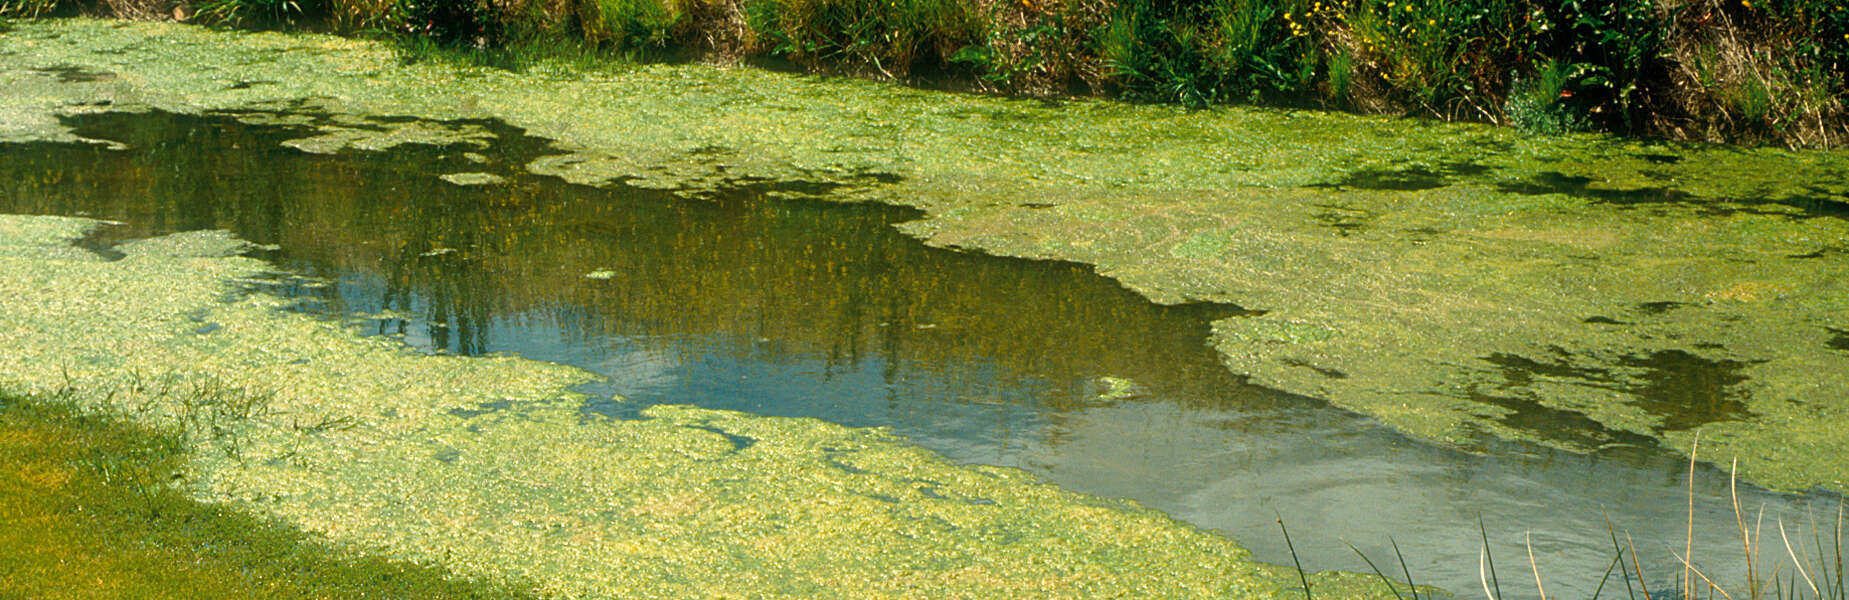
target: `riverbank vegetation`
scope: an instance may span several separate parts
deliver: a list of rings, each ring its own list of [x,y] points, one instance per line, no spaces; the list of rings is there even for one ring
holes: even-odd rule
[[[1196,106],[1253,103],[1495,122],[1543,132],[1600,131],[1677,139],[1836,147],[1849,137],[1849,8],[1837,0],[1462,0],[1450,2],[1370,0],[558,0],[3,0],[0,13],[25,16],[85,13],[140,19],[176,19],[246,27],[299,27],[391,35],[418,49],[461,48],[510,66],[508,59],[538,51],[649,60],[769,61],[813,71],[952,85],[974,90],[1024,96],[1095,95]]]
[[[173,485],[184,469],[187,449],[179,435],[138,426],[83,410],[67,396],[23,396],[0,393],[0,566],[0,596],[38,599],[123,598],[227,599],[261,597],[283,600],[301,598],[511,599],[529,597],[515,590],[453,580],[436,568],[355,555],[237,510],[198,502]]]

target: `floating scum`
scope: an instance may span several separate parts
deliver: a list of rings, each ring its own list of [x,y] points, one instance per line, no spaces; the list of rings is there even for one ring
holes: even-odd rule
[[[879,430],[676,406],[651,407],[637,420],[613,420],[585,413],[571,388],[592,376],[574,368],[510,357],[421,355],[393,340],[361,336],[336,322],[282,310],[287,301],[251,290],[271,274],[266,263],[240,255],[252,247],[221,232],[191,232],[121,244],[117,260],[71,246],[99,223],[74,218],[3,216],[0,224],[0,372],[7,391],[33,393],[75,390],[90,406],[183,434],[194,449],[185,484],[200,499],[235,504],[363,550],[445,567],[466,577],[513,581],[558,598],[812,597],[1261,598],[1285,594],[1295,575],[1254,563],[1231,541],[1126,503],[1072,494],[1011,469],[959,466]],[[1322,575],[1331,590],[1360,585],[1356,575]]]
[[[443,64],[402,64],[382,45],[325,36],[237,33],[162,24],[59,20],[20,23],[0,44],[0,104],[0,139],[70,139],[55,116],[93,110],[292,110],[429,119],[497,118],[556,142],[558,152],[526,167],[581,183],[615,182],[698,193],[744,177],[832,184],[824,199],[914,205],[927,215],[901,227],[927,244],[1086,263],[1158,303],[1227,302],[1262,314],[1214,322],[1215,342],[1230,369],[1271,387],[1321,398],[1422,438],[1468,447],[1485,434],[1578,449],[1641,443],[1688,450],[1699,430],[1705,459],[1739,457],[1745,477],[1776,488],[1849,490],[1849,402],[1849,255],[1849,154],[1649,144],[1590,137],[1533,138],[1505,129],[1320,113],[1236,109],[1208,111],[1084,101],[1052,105],[754,71],[659,65],[574,73],[538,66],[523,74]],[[480,142],[463,124],[448,128],[329,128],[295,146],[308,151],[375,147],[413,140]]]

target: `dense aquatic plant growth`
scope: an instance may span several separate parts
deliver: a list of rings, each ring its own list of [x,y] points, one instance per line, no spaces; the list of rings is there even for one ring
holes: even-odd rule
[[[414,353],[396,340],[362,336],[341,324],[283,310],[292,302],[252,290],[271,267],[240,255],[254,248],[222,231],[197,231],[120,243],[111,257],[72,246],[100,222],[54,217],[0,216],[0,285],[20,293],[0,297],[0,309],[16,326],[0,332],[0,390],[27,394],[90,390],[74,399],[80,407],[184,440],[171,455],[182,477],[158,477],[190,498],[247,510],[348,548],[556,598],[717,597],[777,598],[1052,597],[1284,598],[1297,573],[1255,563],[1234,543],[1127,502],[1072,494],[1017,470],[960,465],[907,444],[885,431],[666,404],[645,409],[634,420],[590,417],[573,388],[598,377],[570,367],[506,356],[466,357]],[[1349,590],[1344,597],[1386,597],[1377,584],[1352,574],[1324,573],[1309,579]]]
[[[16,395],[0,391],[0,563],[8,567],[0,576],[0,597],[48,600],[107,598],[241,599],[261,596],[277,600],[353,598],[516,599],[534,597],[507,586],[456,581],[435,568],[365,556],[332,547],[300,531],[265,521],[249,512],[198,502],[176,483],[183,477],[188,443],[174,431],[149,428],[82,409],[83,391],[65,390],[49,395]],[[189,396],[185,400],[198,406],[211,405],[210,396]]]
[[[948,76],[976,89],[1035,95],[1087,92],[1192,106],[1245,102],[1324,107],[1498,122],[1543,131],[1588,129],[1689,139],[1770,141],[1809,146],[1838,146],[1849,132],[1849,10],[1838,0],[1463,0],[1440,2],[1385,0],[563,0],[3,0],[0,15],[34,16],[72,9],[140,18],[189,18],[217,24],[274,26],[313,16],[346,30],[388,32],[462,47],[575,44],[598,52],[645,58],[702,56],[727,62],[755,56],[786,59],[812,71],[836,71],[892,78]]]

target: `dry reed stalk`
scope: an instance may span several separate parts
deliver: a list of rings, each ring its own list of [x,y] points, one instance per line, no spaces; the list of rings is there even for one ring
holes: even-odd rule
[[[1787,538],[1784,526],[1781,517],[1778,522],[1778,527],[1781,538],[1788,553],[1794,563],[1794,568],[1802,577],[1807,585],[1813,592],[1816,596],[1821,597],[1821,593],[1818,587],[1814,582],[1803,565],[1803,561],[1798,558]]]
[[[1700,438],[1700,433],[1698,429],[1694,436],[1689,454],[1688,486],[1687,499],[1686,543],[1684,556],[1692,556],[1693,541],[1694,495],[1694,487],[1696,464]],[[1688,561],[1684,560],[1685,568],[1683,575],[1683,596],[1685,600],[1695,600],[1694,582],[1692,577],[1693,567]]]
[[[1530,531],[1525,534],[1525,543],[1531,566],[1535,579],[1540,600],[1547,600],[1547,598],[1532,547],[1532,532]]]

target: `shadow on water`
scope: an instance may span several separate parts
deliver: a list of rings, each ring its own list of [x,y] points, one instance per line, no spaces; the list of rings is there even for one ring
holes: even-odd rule
[[[1596,203],[1630,207],[1677,205],[1698,208],[1701,214],[1716,216],[1736,214],[1757,214],[1805,217],[1849,218],[1849,199],[1818,187],[1809,187],[1810,195],[1791,195],[1780,198],[1737,198],[1720,201],[1703,200],[1685,191],[1661,186],[1627,189],[1612,189],[1592,186],[1597,181],[1592,178],[1555,172],[1544,172],[1521,181],[1506,181],[1496,185],[1498,191],[1526,195],[1559,194],[1586,199]]]
[[[1496,353],[1484,359],[1500,369],[1506,387],[1518,389],[1532,385],[1538,378],[1613,389],[1639,399],[1634,406],[1661,420],[1654,429],[1659,433],[1692,430],[1708,424],[1735,419],[1748,413],[1745,403],[1737,394],[1736,386],[1748,380],[1741,372],[1750,364],[1738,361],[1708,359],[1680,350],[1659,351],[1646,355],[1629,355],[1617,358],[1615,365],[1627,372],[1576,365],[1571,354],[1556,349],[1554,356],[1538,358]],[[1526,417],[1526,425],[1509,424],[1544,436],[1561,430],[1559,424],[1565,419],[1582,419],[1586,422],[1565,431],[1574,434],[1599,430],[1594,422],[1575,412],[1539,420]],[[1517,415],[1549,410],[1536,404],[1518,410]],[[1610,441],[1619,441],[1616,432],[1605,432]],[[1505,398],[1496,404],[1515,410]],[[1625,443],[1637,443],[1637,439],[1627,439]]]
[[[1130,498],[1198,525],[1229,533],[1266,561],[1290,561],[1271,515],[1278,509],[1301,534],[1297,548],[1308,568],[1363,569],[1338,536],[1379,557],[1395,537],[1420,581],[1466,590],[1476,583],[1477,540],[1465,525],[1479,514],[1491,524],[1497,553],[1513,557],[1525,528],[1557,550],[1542,565],[1562,572],[1561,593],[1587,592],[1608,560],[1602,513],[1633,533],[1640,548],[1680,547],[1686,498],[1686,461],[1652,447],[1622,445],[1583,455],[1491,442],[1484,454],[1466,454],[1411,441],[1356,415],[1245,383],[1206,346],[1208,321],[1246,314],[1231,305],[1156,306],[1077,264],[992,257],[928,248],[890,226],[920,216],[910,209],[779,198],[830,191],[802,182],[741,181],[735,189],[687,200],[649,189],[579,187],[525,172],[522,166],[551,150],[542,141],[490,120],[435,124],[484,130],[494,142],[402,146],[388,151],[308,154],[278,143],[315,134],[315,125],[249,125],[231,115],[94,114],[69,121],[80,135],[120,142],[125,151],[84,144],[0,144],[0,211],[91,216],[126,222],[106,235],[121,239],[217,227],[281,249],[265,257],[302,276],[279,279],[276,288],[330,319],[366,315],[357,325],[431,353],[506,353],[575,365],[608,377],[586,409],[624,417],[651,403],[680,403],[887,428],[958,460],[1021,467],[1080,492]],[[1657,353],[1624,364],[1637,391],[1666,398],[1697,392],[1697,406],[1649,407],[1672,429],[1728,417],[1739,366],[1676,353]],[[1516,394],[1503,399],[1523,426],[1566,438],[1611,439],[1583,420],[1539,410]],[[1602,375],[1559,358],[1505,358],[1511,382],[1529,374],[1602,381]],[[1704,468],[1697,488],[1699,519],[1731,524],[1720,475]],[[1744,501],[1774,514],[1799,515],[1809,500],[1748,489]],[[497,185],[459,186],[437,179],[441,173],[485,173],[504,178]],[[1700,542],[1716,548],[1738,547],[1718,525]],[[1384,185],[1424,185],[1415,174],[1383,176]],[[846,185],[882,185],[892,176],[864,173]],[[1650,549],[1643,559],[1668,566],[1674,558]],[[386,128],[393,119],[341,125]]]
[[[1433,189],[1453,184],[1458,178],[1478,176],[1488,173],[1491,169],[1485,166],[1470,162],[1451,162],[1441,164],[1436,168],[1419,165],[1402,168],[1363,168],[1348,173],[1338,180],[1330,183],[1314,184],[1308,187],[1343,189],[1414,191]]]

